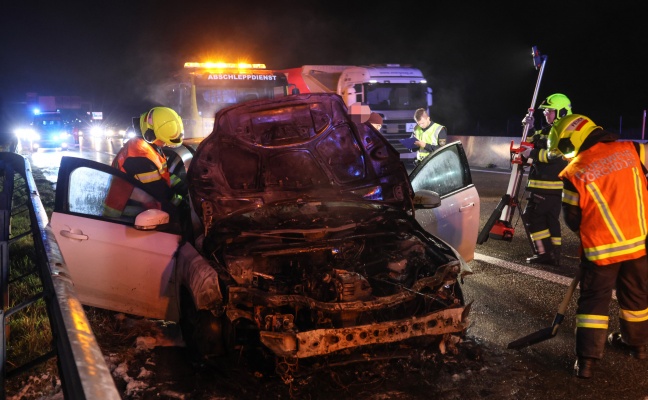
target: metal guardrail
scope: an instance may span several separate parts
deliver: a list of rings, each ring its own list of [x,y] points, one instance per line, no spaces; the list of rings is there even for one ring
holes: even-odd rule
[[[121,399],[81,304],[76,296],[72,282],[53,234],[48,226],[48,219],[33,177],[29,162],[18,153],[0,152],[0,236],[0,341],[2,361],[0,365],[0,400],[5,398],[5,379],[20,374],[53,357],[57,356],[57,366],[65,399]],[[52,349],[23,365],[7,370],[7,328],[9,319],[40,299],[44,299],[53,338]],[[33,269],[25,275],[10,281],[10,243],[30,234],[32,238],[36,254]],[[39,277],[43,291],[9,308],[12,283],[33,274]],[[29,212],[30,225],[22,232],[12,232],[11,217],[24,212]],[[25,196],[16,200],[14,194],[23,191]]]

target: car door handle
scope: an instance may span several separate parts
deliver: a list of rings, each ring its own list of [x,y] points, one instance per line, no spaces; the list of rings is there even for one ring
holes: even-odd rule
[[[86,235],[81,233],[75,233],[65,230],[61,230],[60,232],[61,236],[72,239],[79,240],[87,240],[90,238]]]
[[[463,212],[469,209],[474,207],[476,203],[472,202],[468,204],[460,207],[460,212]]]

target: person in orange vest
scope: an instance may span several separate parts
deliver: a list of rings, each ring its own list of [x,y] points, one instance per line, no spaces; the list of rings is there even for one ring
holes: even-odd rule
[[[583,115],[573,114],[563,118],[552,127],[548,140],[550,150],[559,152],[571,161],[559,175],[563,182],[563,217],[568,228],[579,234],[581,242],[581,262],[580,292],[576,314],[576,361],[573,372],[580,378],[590,378],[597,360],[602,358],[606,340],[613,346],[624,349],[638,359],[648,358],[648,261],[646,255],[646,236],[648,232],[648,194],[645,163],[645,145],[629,141],[618,141],[618,135],[605,130]],[[620,331],[608,335],[609,305],[615,286],[619,305],[619,319]]]
[[[164,107],[155,107],[140,116],[139,121],[142,136],[133,138],[126,142],[114,158],[112,166],[130,175],[145,184],[151,194],[158,199],[166,199],[176,206],[181,204],[187,192],[186,182],[177,176],[169,172],[167,157],[161,149],[166,146],[175,147],[182,145],[184,132],[182,120],[176,112],[170,108]],[[123,189],[111,187],[111,192],[106,200],[106,208],[105,215],[119,216],[123,213],[126,202]]]

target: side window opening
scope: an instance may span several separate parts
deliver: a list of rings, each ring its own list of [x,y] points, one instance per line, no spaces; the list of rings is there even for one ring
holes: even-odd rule
[[[458,150],[455,145],[446,149],[441,153],[435,155],[428,163],[434,163],[426,166],[416,177],[412,183],[414,191],[425,189],[426,190],[431,190],[437,193],[442,197],[463,188],[467,179],[465,173]]]
[[[147,193],[121,178],[105,172],[83,167],[79,167],[70,174],[70,187],[68,196],[69,204],[69,211],[95,217],[100,217],[119,222],[134,223],[136,215],[147,209],[161,209],[160,203]]]

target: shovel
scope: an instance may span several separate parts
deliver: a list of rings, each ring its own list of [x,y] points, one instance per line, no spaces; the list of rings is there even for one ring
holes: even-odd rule
[[[556,335],[559,327],[564,318],[564,314],[576,288],[580,279],[580,269],[579,269],[572,281],[561,303],[551,326],[535,332],[509,343],[507,347],[509,349],[520,349],[550,339]]]

